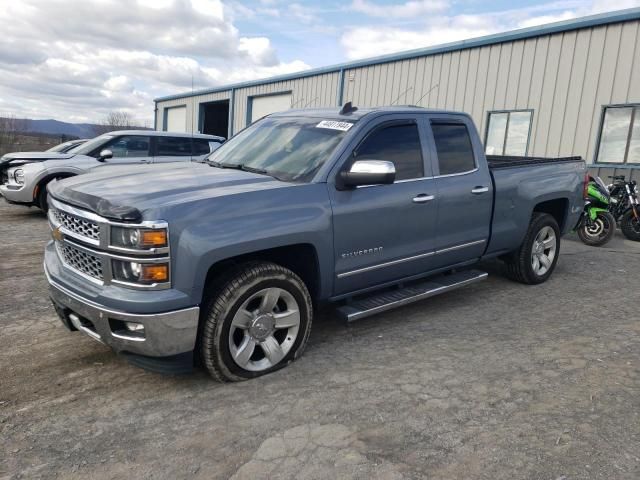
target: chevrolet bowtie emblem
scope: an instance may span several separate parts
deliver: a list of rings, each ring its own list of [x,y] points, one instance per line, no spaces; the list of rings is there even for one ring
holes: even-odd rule
[[[61,231],[60,232],[60,227],[56,227],[56,228],[52,230],[52,236],[54,240],[58,241],[62,241],[64,237]]]

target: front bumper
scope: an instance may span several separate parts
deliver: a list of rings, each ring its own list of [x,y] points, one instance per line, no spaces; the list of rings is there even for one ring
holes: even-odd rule
[[[45,264],[45,272],[50,288],[50,294],[59,316],[67,328],[80,331],[100,342],[107,345],[117,352],[135,354],[150,357],[166,357],[194,351],[198,327],[199,307],[194,307],[166,312],[150,314],[136,314],[113,310],[84,298],[76,294],[55,281],[50,275]],[[133,333],[122,328],[123,322],[134,322],[144,325],[144,333]]]
[[[12,185],[4,184],[0,184],[0,193],[9,203],[24,204],[33,204],[33,194],[32,190],[24,185],[19,187]]]

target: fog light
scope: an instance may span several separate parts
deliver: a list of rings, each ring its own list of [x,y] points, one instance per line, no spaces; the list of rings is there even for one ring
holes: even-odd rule
[[[140,323],[132,322],[124,322],[125,324],[126,329],[132,332],[144,332],[144,325]]]

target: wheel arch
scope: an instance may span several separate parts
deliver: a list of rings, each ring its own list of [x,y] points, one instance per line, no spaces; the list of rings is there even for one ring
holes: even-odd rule
[[[534,213],[545,213],[551,215],[556,221],[559,227],[561,234],[565,232],[566,223],[569,211],[569,199],[562,197],[543,201],[540,202],[535,205],[532,212],[532,218]]]
[[[245,253],[215,262],[208,268],[202,293],[202,302],[207,293],[215,283],[221,281],[238,269],[240,265],[255,261],[271,262],[287,268],[300,277],[305,284],[315,305],[319,296],[321,284],[319,259],[317,250],[313,244],[305,243],[298,243],[260,250]]]
[[[69,178],[78,174],[70,171],[62,171],[60,172],[50,173],[46,175],[37,182],[34,188],[32,195],[35,202],[43,188],[46,188],[46,185],[53,180],[56,179]]]

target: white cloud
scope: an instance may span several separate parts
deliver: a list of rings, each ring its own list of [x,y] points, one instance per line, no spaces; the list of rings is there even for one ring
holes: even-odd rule
[[[449,3],[444,0],[412,0],[405,3],[393,4],[378,4],[364,0],[354,0],[351,6],[352,10],[371,16],[385,18],[393,17],[402,18],[412,18],[423,15],[432,14],[435,12],[441,12],[445,10],[449,7]]]
[[[510,30],[555,22],[611,10],[610,4],[602,0],[587,2],[576,0],[566,0],[509,10],[472,15],[446,15],[447,12],[426,16],[424,21],[418,21],[413,28],[388,26],[375,24],[365,25],[349,30],[341,36],[341,43],[348,58],[353,59],[365,58],[468,39]],[[384,10],[388,10],[387,17],[403,17],[411,8],[416,9],[423,3],[433,5],[438,2],[409,2],[391,7],[380,7],[365,0],[354,0],[352,8],[358,9],[372,17],[382,16]],[[614,8],[628,8],[640,5],[640,0],[621,0]]]
[[[249,15],[251,10],[237,3],[225,5],[219,0],[22,0],[18,2],[7,2],[0,11],[3,38],[0,42],[0,113],[37,118],[80,119],[87,121],[99,121],[111,110],[126,110],[142,121],[150,122],[153,116],[153,98],[194,88],[205,88],[233,81],[241,81],[306,69],[310,66],[299,60],[281,62],[269,38],[265,36],[246,37],[241,35],[233,20],[237,16]]]

